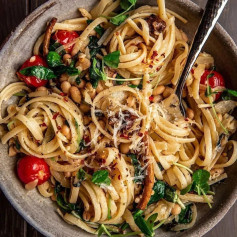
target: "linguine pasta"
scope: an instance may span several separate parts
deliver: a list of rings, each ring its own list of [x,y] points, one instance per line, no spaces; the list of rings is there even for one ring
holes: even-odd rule
[[[213,184],[227,178],[225,168],[233,164],[237,158],[237,142],[229,139],[236,129],[236,121],[231,114],[237,103],[232,100],[221,101],[216,96],[226,88],[220,87],[212,89],[209,85],[201,82],[203,74],[208,70],[212,73],[215,59],[207,53],[200,54],[188,78],[183,94],[183,101],[188,117],[183,117],[174,100],[173,95],[189,51],[188,39],[185,33],[174,24],[177,19],[187,24],[186,19],[165,8],[165,0],[157,0],[158,6],[142,6],[134,9],[135,1],[101,0],[90,12],[79,7],[81,17],[57,23],[55,19],[49,25],[45,34],[39,37],[34,46],[32,63],[37,55],[46,54],[48,66],[54,71],[59,68],[65,71],[50,79],[47,86],[34,89],[23,82],[16,82],[3,89],[0,95],[0,105],[2,111],[5,102],[13,96],[20,96],[18,103],[8,106],[6,117],[0,117],[2,143],[10,145],[9,152],[20,153],[44,159],[49,167],[51,176],[47,181],[37,187],[40,194],[57,202],[59,215],[69,224],[75,225],[92,234],[103,234],[121,236],[146,234],[144,236],[154,236],[154,230],[163,225],[174,231],[184,230],[192,227],[195,223],[198,213],[196,204],[201,203],[211,205],[214,201],[214,192],[210,191]],[[78,37],[64,44],[59,44],[51,39],[61,30],[78,32]],[[61,63],[55,68],[56,61],[49,57],[50,54],[61,57]],[[124,10],[124,3],[127,8],[124,13],[115,14],[116,10],[120,7]],[[68,73],[72,68],[81,72],[76,74]],[[117,20],[124,20],[116,25]],[[32,74],[25,76],[36,76]]]

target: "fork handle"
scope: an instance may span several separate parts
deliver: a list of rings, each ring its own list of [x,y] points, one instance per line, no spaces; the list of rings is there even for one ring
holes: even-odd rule
[[[195,62],[205,43],[214,27],[224,8],[228,0],[208,0],[201,21],[197,30],[195,34],[186,63],[180,78],[177,86],[175,92],[179,99],[181,105],[182,94],[183,88],[185,84],[187,78]]]

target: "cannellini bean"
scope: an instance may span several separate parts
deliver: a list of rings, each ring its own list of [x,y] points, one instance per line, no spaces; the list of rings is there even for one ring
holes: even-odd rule
[[[61,129],[62,134],[69,140],[71,139],[71,133],[70,129],[67,125],[63,125]]]
[[[48,89],[46,87],[42,86],[40,87],[39,87],[35,90],[38,91],[47,91]]]
[[[154,95],[153,101],[154,103],[158,103],[162,101],[163,99],[162,95],[156,95],[155,97]]]
[[[61,84],[61,88],[64,93],[68,94],[71,87],[71,84],[67,81],[63,81]]]
[[[79,103],[81,102],[81,94],[78,88],[74,86],[72,86],[69,91],[70,91],[70,93],[71,97],[74,102]]]
[[[91,99],[94,99],[96,95],[96,90],[92,87],[91,83],[86,83],[86,88],[88,91],[89,96],[90,94]]]
[[[75,66],[77,67],[75,68],[77,68],[81,71],[83,71],[89,68],[91,64],[90,60],[85,57],[81,58],[79,58]]]
[[[140,80],[135,80],[130,82],[134,85],[139,85],[140,84]]]
[[[165,89],[165,86],[161,85],[159,87],[158,85],[155,89],[154,88],[152,93],[154,96],[159,95],[163,93]]]
[[[179,205],[175,203],[171,211],[172,215],[176,215],[180,214],[181,210],[181,209],[180,205]]]
[[[170,96],[172,94],[173,90],[172,88],[168,87],[166,87],[163,93],[163,97],[166,98]]]
[[[80,107],[81,112],[86,113],[90,111],[90,106],[86,104],[80,104],[79,109]]]

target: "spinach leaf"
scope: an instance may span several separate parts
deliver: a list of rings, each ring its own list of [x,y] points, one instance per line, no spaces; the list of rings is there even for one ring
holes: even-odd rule
[[[103,59],[106,65],[112,68],[118,68],[118,66],[120,61],[119,59],[120,55],[120,51],[115,51],[107,55],[105,55]]]
[[[89,39],[90,40],[88,46],[89,50],[90,48],[90,54],[92,59],[97,53],[99,53],[101,50],[101,46],[98,46],[98,38],[95,36],[90,36]]]
[[[102,66],[103,68],[103,66],[100,60],[98,60],[95,58],[93,58],[92,67],[89,68],[89,71],[90,81],[94,89],[95,88],[99,85],[98,84],[99,80],[106,80],[106,76],[103,72]]]
[[[21,146],[17,139],[15,137],[15,146],[17,150],[20,150],[21,148]]]
[[[109,177],[109,172],[106,170],[99,170],[95,172],[92,177],[92,182],[98,185],[102,184],[109,185],[110,185],[111,181]]]
[[[139,228],[145,235],[145,236],[150,237],[154,236],[154,231],[152,227],[152,224],[148,224],[147,222],[142,216],[143,211],[142,210],[138,210],[138,212],[137,210],[133,216],[134,220],[136,224]]]
[[[50,51],[47,56],[46,60],[49,66],[52,67],[57,67],[63,65],[62,60],[61,62],[61,57],[57,52],[51,51]]]
[[[70,76],[75,76],[80,74],[80,71],[76,68],[70,67],[63,65],[57,67],[56,68],[55,66],[54,71],[57,76],[63,75],[62,74],[66,73]]]
[[[186,206],[185,209],[182,209],[179,215],[178,222],[178,223],[183,224],[187,224],[191,222],[192,220],[192,210],[191,208],[192,204],[190,204]]]
[[[127,155],[131,158],[133,166],[134,166],[135,174],[134,181],[135,183],[142,182],[144,178],[144,172],[140,163],[135,154],[129,154]]]
[[[26,76],[34,76],[42,80],[48,80],[56,78],[56,76],[52,70],[43,66],[30,66],[32,67],[28,67],[21,70],[20,73]]]
[[[154,193],[151,197],[148,203],[149,206],[150,204],[158,202],[160,199],[164,198],[165,194],[165,183],[159,180],[157,181],[156,182],[153,187]]]
[[[164,199],[169,202],[175,203],[177,200],[177,194],[175,188],[172,187],[166,184],[165,183],[165,188]]]
[[[64,191],[65,188],[62,187],[59,182],[56,182],[55,184],[54,191],[55,195],[56,195],[61,192]]]
[[[96,32],[97,34],[98,32],[99,36],[102,36],[105,30],[101,25],[97,25],[94,29]],[[87,23],[88,25],[94,21],[92,20],[87,20]]]

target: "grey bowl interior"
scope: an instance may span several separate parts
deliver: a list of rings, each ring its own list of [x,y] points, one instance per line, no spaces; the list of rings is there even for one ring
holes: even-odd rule
[[[40,196],[37,191],[26,192],[16,176],[15,169],[16,159],[8,157],[7,152],[7,146],[0,145],[0,185],[2,190],[15,208],[27,221],[43,234],[47,236],[91,236],[76,227],[67,224],[56,214],[56,207],[51,201]],[[17,80],[15,73],[21,64],[31,55],[34,42],[44,29],[47,21],[54,16],[61,20],[78,16],[77,7],[82,6],[89,9],[97,0],[62,0],[54,1],[48,2],[37,9],[28,17],[24,20],[12,35],[0,52],[0,77],[1,79],[0,90],[8,84]],[[237,181],[236,177],[237,167],[237,163],[227,170],[229,178],[223,183],[215,186],[216,190],[215,202],[212,209],[209,209],[207,205],[203,204],[198,206],[198,220],[195,226],[186,232],[178,233],[165,232],[161,230],[158,231],[160,237],[167,236],[201,236],[217,224],[233,204],[237,197]],[[228,87],[237,89],[237,49],[234,43],[221,26],[217,25],[206,45],[205,51],[210,53],[214,56],[216,64],[226,79]],[[167,0],[167,7],[185,17],[189,22],[185,25],[177,20],[178,26],[184,30],[191,40],[200,19],[201,13],[201,9],[193,3],[187,0]],[[156,0],[140,0],[138,4],[143,4],[156,5]]]

